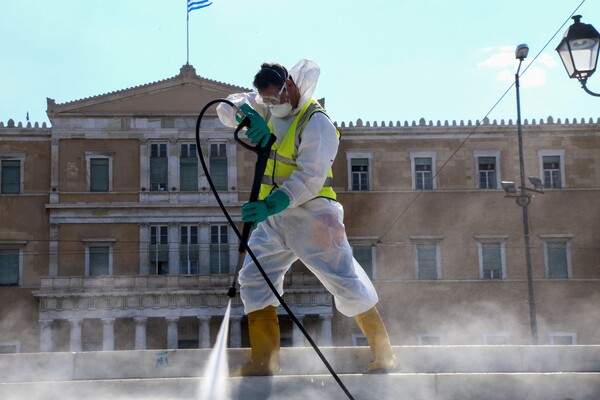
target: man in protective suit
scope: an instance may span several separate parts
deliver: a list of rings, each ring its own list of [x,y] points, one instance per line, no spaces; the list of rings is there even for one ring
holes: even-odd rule
[[[336,156],[339,143],[339,133],[317,101],[312,98],[320,72],[319,68],[312,60],[301,60],[288,72],[281,64],[264,62],[254,79],[255,92],[229,95],[228,99],[241,109],[250,122],[246,135],[252,142],[265,146],[272,132],[277,139],[273,145],[260,190],[259,201],[246,203],[242,209],[242,220],[257,225],[247,243],[278,291],[282,296],[284,274],[298,258],[322,283],[334,297],[336,308],[344,315],[354,317],[367,339],[373,354],[373,360],[367,367],[367,373],[383,373],[395,368],[398,363],[382,320],[375,305],[378,301],[376,290],[363,269],[354,258],[343,226],[343,207],[338,203],[333,189],[331,167]],[[248,319],[252,359],[237,372],[241,375],[271,375],[279,370],[280,335],[277,312],[278,301],[267,285],[250,257],[246,257],[239,276],[240,294]],[[234,127],[239,121],[233,108],[222,102],[217,109],[220,120],[226,125]]]

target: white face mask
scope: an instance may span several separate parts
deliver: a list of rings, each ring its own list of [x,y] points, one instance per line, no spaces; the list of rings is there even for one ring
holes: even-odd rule
[[[270,105],[269,108],[270,111],[273,116],[279,118],[284,118],[289,117],[293,109],[292,105],[288,102],[285,103],[276,105]]]

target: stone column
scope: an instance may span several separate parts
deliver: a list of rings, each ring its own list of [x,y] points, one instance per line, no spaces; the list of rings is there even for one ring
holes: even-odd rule
[[[210,324],[211,316],[199,316],[199,348],[210,348]]]
[[[115,318],[102,318],[103,328],[103,351],[114,351],[114,328]]]
[[[40,320],[39,322],[41,327],[40,336],[40,352],[52,352],[52,320]]]
[[[82,348],[82,319],[68,319],[71,325],[70,338],[70,352],[81,352]]]
[[[140,139],[140,188],[142,189],[142,193],[140,195],[140,201],[143,202],[147,201],[147,198],[150,187],[150,173],[149,169],[150,161],[150,154],[149,143],[147,139]]]
[[[167,349],[178,349],[178,323],[179,317],[166,317],[167,325]]]
[[[143,317],[134,317],[135,327],[135,350],[145,350],[146,348],[147,335],[146,330],[146,326],[147,318]]]
[[[241,324],[242,316],[230,316],[230,321],[231,325],[230,326],[231,330],[230,335],[230,344],[231,348],[241,348]]]
[[[51,169],[51,177],[50,187],[51,185],[50,203],[54,204],[59,202],[59,186],[58,188],[60,166],[59,157],[60,141],[58,138],[58,134],[52,131],[51,146],[51,161],[50,165]]]
[[[321,324],[320,328],[319,341],[320,346],[332,346],[332,327],[331,325],[332,315],[321,315],[320,318]]]
[[[50,225],[49,240],[49,277],[56,277],[58,274],[58,269],[59,235],[59,224],[51,223]]]
[[[303,347],[304,345],[304,336],[302,332],[298,326],[294,323],[292,324],[293,330],[293,338],[292,336],[293,342],[293,347]],[[304,324],[304,316],[302,315],[298,315],[297,318],[301,324]]]
[[[168,153],[168,181],[167,192],[170,193],[169,200],[170,203],[175,203],[178,201],[178,197],[176,193],[173,193],[173,191],[177,192],[180,190],[179,165],[179,147],[177,139],[171,137],[169,140],[167,155]]]

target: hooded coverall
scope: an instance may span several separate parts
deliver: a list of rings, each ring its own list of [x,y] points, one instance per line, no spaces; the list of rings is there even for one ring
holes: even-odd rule
[[[353,257],[351,247],[347,239],[343,222],[343,207],[337,201],[317,196],[323,187],[337,153],[339,142],[336,128],[324,113],[316,112],[309,120],[304,129],[295,159],[297,167],[286,181],[277,188],[288,195],[291,201],[287,208],[259,223],[251,235],[248,244],[279,293],[283,295],[283,277],[294,261],[300,259],[334,297],[336,308],[344,315],[352,317],[371,309],[378,301],[376,290],[361,266]],[[299,111],[312,97],[320,72],[319,67],[311,60],[302,60],[288,72],[299,89],[301,97],[298,105],[287,118],[268,117],[268,109],[256,102],[256,92],[234,94],[226,98],[238,106],[247,103],[270,123],[278,144],[282,142]],[[278,306],[278,301],[266,284],[251,258],[247,256],[239,275],[240,295],[247,313],[263,309],[268,306]],[[234,109],[222,102],[216,109],[221,122],[228,126],[237,126]]]

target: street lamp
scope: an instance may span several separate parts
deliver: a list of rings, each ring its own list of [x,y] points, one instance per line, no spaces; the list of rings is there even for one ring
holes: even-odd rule
[[[600,43],[600,34],[592,25],[581,23],[581,15],[572,16],[574,22],[568,29],[560,43],[556,49],[570,78],[577,78],[586,92],[591,95],[600,97],[600,94],[590,91],[586,85],[587,80],[595,71],[597,63]]]
[[[527,57],[529,49],[526,44],[521,44],[517,46],[515,53],[515,58],[519,60],[519,65],[515,77],[517,113],[518,142],[519,152],[520,181],[519,192],[517,194],[517,188],[514,182],[508,181],[502,181],[501,184],[506,193],[506,197],[515,198],[517,203],[522,209],[522,215],[524,234],[525,250],[527,274],[528,292],[528,298],[532,344],[538,344],[537,322],[531,256],[530,232],[529,223],[528,209],[531,199],[531,192],[543,193],[543,183],[539,178],[533,177],[528,177],[534,188],[530,188],[526,187],[525,176],[522,133],[520,101],[520,92],[519,73],[523,60]]]

